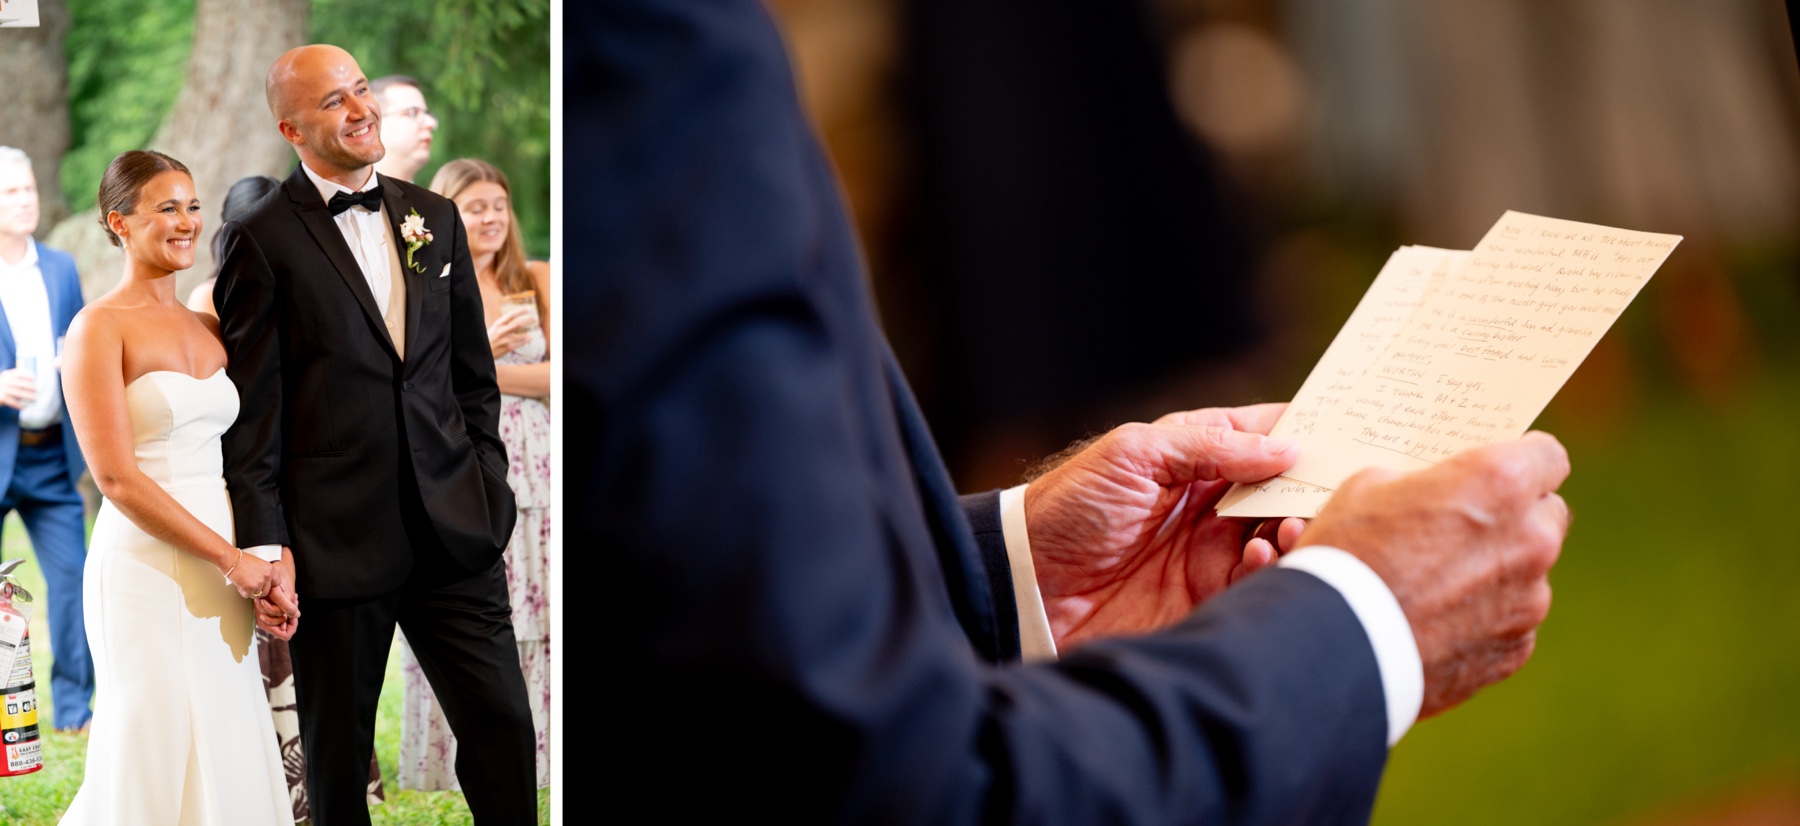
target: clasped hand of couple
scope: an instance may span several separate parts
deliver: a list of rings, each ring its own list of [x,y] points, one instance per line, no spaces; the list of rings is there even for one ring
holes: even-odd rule
[[[252,599],[256,625],[283,640],[289,640],[297,628],[300,615],[297,595],[294,589],[294,573],[291,552],[284,546],[281,560],[272,564],[250,553],[243,553],[234,566],[228,570],[226,578],[243,597]]]
[[[1273,563],[1279,553],[1311,545],[1335,546],[1361,559],[1388,585],[1408,619],[1423,662],[1426,687],[1421,718],[1443,711],[1524,665],[1550,604],[1548,577],[1569,527],[1569,510],[1556,491],[1570,471],[1567,453],[1556,439],[1542,432],[1472,450],[1414,474],[1368,469],[1345,482],[1315,520],[1283,519],[1273,540],[1252,534],[1257,521],[1221,518],[1212,509],[1233,482],[1258,482],[1287,470],[1300,456],[1293,440],[1265,436],[1286,405],[1268,404],[1240,408],[1188,411],[1114,429],[1031,483],[1024,493],[1026,524],[1038,584],[1059,651],[1099,637],[1142,633],[1172,625],[1227,586]]]

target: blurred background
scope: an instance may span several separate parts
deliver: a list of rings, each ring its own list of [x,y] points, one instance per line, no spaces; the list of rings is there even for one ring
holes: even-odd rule
[[[261,174],[284,179],[296,168],[296,155],[276,131],[264,95],[267,67],[285,50],[311,42],[334,43],[352,52],[369,78],[398,73],[416,78],[438,125],[429,162],[414,178],[423,187],[445,161],[470,156],[490,161],[508,175],[530,257],[549,255],[550,137],[549,0],[438,0],[427,4],[361,0],[39,0],[40,28],[7,30],[0,60],[0,145],[17,146],[31,155],[43,204],[39,239],[75,254],[89,300],[116,285],[124,260],[105,240],[94,204],[103,170],[117,154],[130,149],[157,149],[181,160],[192,169],[207,221],[194,267],[178,275],[179,296],[214,274],[211,247],[226,189],[241,177]]]
[[[837,167],[861,233],[883,321],[965,491],[1014,484],[1027,463],[1091,432],[1181,408],[1288,400],[1393,248],[1407,243],[1469,249],[1505,209],[1686,236],[1685,240],[1538,422],[1569,446],[1576,471],[1564,490],[1577,519],[1553,579],[1557,601],[1531,664],[1446,717],[1421,722],[1393,753],[1376,823],[1800,824],[1800,544],[1787,517],[1800,488],[1800,100],[1800,77],[1783,5],[1773,0],[1155,0],[1079,3],[1008,0],[770,0],[790,45],[803,97]]]

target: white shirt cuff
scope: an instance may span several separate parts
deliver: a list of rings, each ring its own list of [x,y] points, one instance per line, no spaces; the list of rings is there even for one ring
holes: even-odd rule
[[[244,552],[260,558],[269,563],[275,563],[280,561],[282,553],[282,546],[275,544],[269,544],[243,548]]]
[[[1358,558],[1340,549],[1327,546],[1310,546],[1283,555],[1277,565],[1307,572],[1326,582],[1343,596],[1360,622],[1372,645],[1384,689],[1388,723],[1388,744],[1390,748],[1398,742],[1416,720],[1422,705],[1424,682],[1421,657],[1409,623],[1395,597],[1379,576]]]
[[[1026,662],[1056,661],[1058,654],[1036,579],[1026,525],[1023,498],[1026,484],[1001,491],[999,502],[1002,532],[1010,565],[1019,625],[1022,659]]]

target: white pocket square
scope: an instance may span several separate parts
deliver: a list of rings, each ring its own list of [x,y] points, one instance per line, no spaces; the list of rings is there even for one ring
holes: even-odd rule
[[[451,266],[450,264],[446,264],[443,269],[440,273],[438,277],[446,277],[449,275]]]

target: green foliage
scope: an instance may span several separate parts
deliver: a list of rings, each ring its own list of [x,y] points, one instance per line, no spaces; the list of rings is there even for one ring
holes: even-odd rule
[[[73,211],[92,207],[105,167],[121,152],[142,147],[151,139],[182,87],[195,26],[195,0],[149,3],[132,0],[81,0],[69,3],[71,26],[64,45],[67,58],[71,148],[61,161],[61,185]]]
[[[477,157],[495,164],[508,175],[529,254],[543,258],[549,253],[550,135],[550,36],[548,0],[443,0],[431,3],[380,3],[367,0],[313,0],[310,23],[312,40],[336,44],[352,52],[370,78],[399,73],[420,79],[428,104],[441,123],[435,135],[431,161],[416,179],[424,185],[444,162],[460,157]]]
[[[550,232],[550,36],[548,0],[442,0],[430,3],[382,3],[369,0],[312,0],[309,39],[341,46],[353,53],[370,77],[400,73],[421,79],[430,107],[440,120],[431,162],[418,176],[426,184],[442,162],[467,155],[489,160],[508,174],[529,253],[538,258],[548,255]],[[64,46],[69,62],[71,149],[62,161],[62,185],[73,209],[91,206],[105,165],[120,152],[141,147],[152,137],[182,87],[194,32],[195,0],[145,4],[131,0],[83,0],[71,3],[71,29]]]

